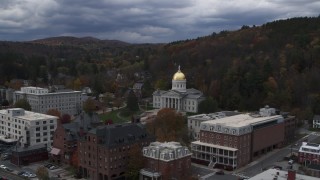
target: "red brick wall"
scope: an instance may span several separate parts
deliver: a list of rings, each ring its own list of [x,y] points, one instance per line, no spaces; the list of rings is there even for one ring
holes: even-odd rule
[[[67,162],[64,162],[64,143],[65,143],[64,139],[66,134],[64,133],[66,133],[64,128],[63,128],[62,124],[58,123],[57,126],[57,127],[54,133],[53,140],[53,147],[60,149],[60,161],[65,163]]]
[[[144,168],[153,170],[161,173],[162,175],[162,179],[169,179],[173,178],[178,179],[183,179],[191,176],[190,171],[191,173],[191,156],[187,156],[179,159],[170,161],[168,162],[155,159],[151,158],[145,157],[145,164]]]
[[[117,146],[110,148],[106,147],[102,145],[97,146],[97,141],[99,141],[96,136],[97,135],[91,134],[87,134],[87,140],[79,142],[79,160],[80,158],[79,164],[82,168],[86,168],[91,179],[97,179],[96,169],[98,169],[100,174],[108,176],[109,179],[111,179],[113,174],[117,177],[125,173],[127,169],[128,156],[128,152],[129,152],[132,145],[126,144],[121,144]],[[149,140],[145,139],[142,145],[145,146],[149,144]],[[135,143],[142,143],[140,140]],[[90,141],[88,140],[90,136]],[[89,156],[90,153],[90,158]],[[112,157],[112,162],[111,160]],[[112,165],[112,170],[111,168]]]
[[[281,144],[284,140],[284,123],[280,123],[275,125],[257,129],[253,131],[253,152],[258,151],[273,145],[277,144]]]
[[[251,137],[252,139],[251,134],[246,134],[239,136],[214,132],[205,131],[201,131],[200,134],[200,141],[202,142],[223,146],[230,147],[238,149],[238,167],[244,166],[244,165],[248,164],[251,160]]]

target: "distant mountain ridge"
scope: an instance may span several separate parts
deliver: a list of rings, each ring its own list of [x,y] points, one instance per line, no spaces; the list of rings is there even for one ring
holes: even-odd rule
[[[127,46],[132,44],[125,42],[117,40],[102,40],[92,37],[83,37],[77,38],[79,37],[65,36],[60,36],[58,37],[52,37],[41,39],[34,40],[32,41],[27,41],[30,43],[46,45],[51,46],[59,46],[63,45],[68,46],[96,46],[115,47],[122,47]]]

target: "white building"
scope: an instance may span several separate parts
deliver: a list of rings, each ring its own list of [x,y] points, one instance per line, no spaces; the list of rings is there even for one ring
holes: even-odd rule
[[[171,161],[182,158],[187,156],[191,156],[191,153],[187,147],[183,146],[178,142],[167,142],[163,143],[159,142],[153,142],[148,146],[143,148],[143,156],[146,157],[158,159],[162,161],[167,161],[165,162]]]
[[[32,87],[22,87],[20,91],[15,91],[13,97],[14,104],[17,100],[24,99],[25,97],[31,106],[31,110],[34,112],[42,113],[46,113],[49,109],[56,109],[62,113],[60,114],[65,114],[74,115],[79,113],[82,109],[82,98],[81,91],[77,91],[65,90],[51,93],[50,94],[48,89],[46,88]]]
[[[21,108],[14,108],[12,109],[0,110],[0,141],[7,142],[14,142],[19,140],[21,147],[25,147],[32,146],[40,144],[45,144],[49,147],[51,147],[53,140],[53,135],[55,130],[57,126],[57,117],[38,113],[27,111]]]
[[[192,112],[194,113],[198,112],[198,106],[201,101],[205,99],[202,92],[193,88],[189,89],[186,88],[186,80],[185,75],[181,72],[180,67],[180,65],[178,70],[174,75],[172,81],[172,89],[167,91],[160,90],[156,90],[153,94],[153,107],[156,108],[172,108],[177,110],[178,111]]]
[[[193,141],[194,140],[199,140],[200,136],[200,126],[201,122],[218,119],[226,117],[240,114],[239,112],[233,111],[222,111],[220,112],[213,113],[207,114],[201,114],[190,116],[188,116],[188,126],[189,134]]]
[[[320,128],[320,115],[314,115],[313,120],[313,128]]]

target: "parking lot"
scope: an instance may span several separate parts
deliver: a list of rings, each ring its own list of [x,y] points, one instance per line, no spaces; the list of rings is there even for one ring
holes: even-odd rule
[[[33,163],[27,166],[23,166],[19,167],[13,164],[8,160],[1,160],[0,163],[0,169],[2,169],[9,173],[17,175],[21,177],[26,177],[30,179],[37,179],[36,174],[37,169],[40,167],[44,167],[48,170],[50,179],[51,178],[68,179],[74,179],[73,176],[73,174],[65,169],[67,167],[63,167],[57,166],[46,161],[42,162]]]

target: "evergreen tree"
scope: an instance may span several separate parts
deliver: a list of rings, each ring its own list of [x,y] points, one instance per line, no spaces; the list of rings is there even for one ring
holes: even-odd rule
[[[218,107],[217,101],[215,101],[212,97],[208,97],[208,98],[201,102],[200,101],[198,112],[201,113],[212,113],[216,111],[217,111]]]
[[[21,99],[17,101],[16,102],[14,105],[15,108],[23,108],[24,110],[31,111],[31,106],[27,100],[25,99]]]
[[[138,111],[139,109],[138,100],[133,91],[134,90],[130,90],[130,91],[127,98],[127,108],[132,111]]]

